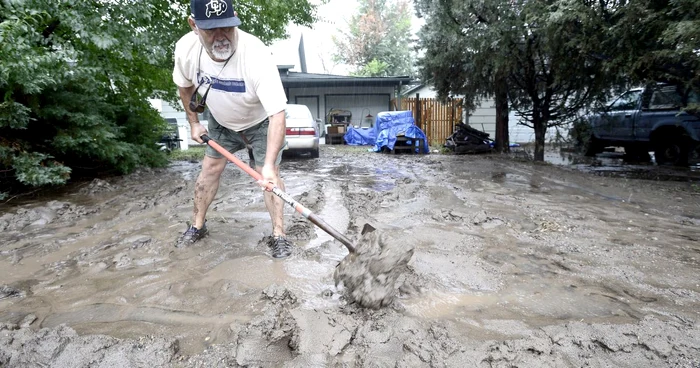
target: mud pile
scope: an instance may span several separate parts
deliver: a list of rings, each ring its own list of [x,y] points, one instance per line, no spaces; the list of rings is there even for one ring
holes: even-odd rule
[[[413,247],[397,243],[397,240],[393,243],[378,231],[373,229],[364,231],[361,236],[355,244],[355,252],[348,254],[337,267],[334,273],[335,286],[341,285],[345,288],[344,295],[352,302],[357,302],[361,307],[377,309],[389,305],[394,301],[400,287],[397,283],[401,275],[407,271],[407,265],[414,253]]]
[[[37,331],[27,328],[20,328],[16,325],[0,324],[0,366],[15,367],[44,367],[67,368],[96,366],[105,367],[164,367],[173,362],[173,358],[178,350],[178,343],[176,339],[159,337],[147,336],[132,340],[124,340],[102,335],[94,335],[80,336],[71,327],[63,326],[51,329],[46,328]]]
[[[311,311],[300,307],[295,295],[283,287],[273,285],[262,293],[260,300],[265,303],[262,314],[247,324],[231,326],[233,336],[228,343],[209,345],[202,353],[183,355],[177,339],[147,335],[136,339],[120,339],[102,335],[79,335],[71,327],[62,326],[37,330],[5,324],[0,325],[0,365],[11,367],[29,366],[72,367],[251,367],[312,367],[335,366],[461,367],[485,365],[492,367],[590,366],[596,367],[695,367],[700,361],[700,329],[692,324],[647,317],[638,323],[617,325],[574,322],[535,329],[519,328],[522,337],[506,341],[474,339],[449,321],[420,321],[403,317],[401,312],[392,309],[372,310],[350,307],[325,312]],[[511,329],[518,323],[511,320],[511,326],[502,328]]]

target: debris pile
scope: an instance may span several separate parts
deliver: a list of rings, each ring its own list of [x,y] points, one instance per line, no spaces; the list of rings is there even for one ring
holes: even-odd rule
[[[446,139],[445,147],[457,154],[484,153],[489,152],[492,150],[491,140],[488,133],[482,132],[462,123],[458,123],[456,126],[455,132],[448,137]]]

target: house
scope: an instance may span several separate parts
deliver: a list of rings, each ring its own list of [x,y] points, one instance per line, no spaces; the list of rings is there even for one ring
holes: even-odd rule
[[[176,127],[177,136],[181,139],[180,145],[180,149],[187,150],[190,144],[199,144],[191,139],[184,139],[190,136],[190,128],[181,104],[180,105],[180,110],[176,109],[166,101],[158,99],[150,99],[149,101],[151,104],[165,120],[168,123]],[[203,118],[200,113],[200,118]]]
[[[358,77],[328,74],[308,73],[306,63],[303,35],[298,40],[298,52],[283,53],[287,56],[293,54],[295,64],[284,64],[278,65],[278,70],[289,104],[302,104],[308,107],[315,119],[320,119],[322,123],[320,129],[322,135],[325,131],[325,125],[330,123],[333,111],[344,111],[344,122],[359,126],[369,120],[373,120],[379,112],[392,110],[391,101],[395,98],[400,98],[401,87],[413,82],[409,76],[387,77]],[[175,119],[179,129],[186,129],[186,137],[190,136],[188,123],[182,106],[176,109],[163,101],[152,102],[166,119]],[[208,110],[198,117],[206,124]],[[198,144],[190,138],[186,143],[191,144]],[[293,43],[297,40],[288,40]],[[179,138],[184,139],[181,133]],[[294,70],[297,65],[299,70]]]

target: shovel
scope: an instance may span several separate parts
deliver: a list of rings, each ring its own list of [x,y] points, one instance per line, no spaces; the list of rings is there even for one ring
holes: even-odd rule
[[[355,247],[351,241],[316,215],[310,210],[298,202],[285,192],[268,182],[266,185],[267,189],[280,198],[289,205],[296,211],[347,247],[349,253],[355,253]],[[207,134],[203,134],[200,138],[208,145],[224,156],[224,157],[254,178],[257,181],[263,181],[262,175],[229,152],[212,139]],[[375,229],[367,223],[362,229],[362,235]]]

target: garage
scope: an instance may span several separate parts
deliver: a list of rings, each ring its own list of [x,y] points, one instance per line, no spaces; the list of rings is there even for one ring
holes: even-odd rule
[[[372,122],[374,122],[374,117],[380,112],[390,110],[390,106],[391,94],[341,94],[337,95],[325,95],[325,105],[326,107],[325,116],[328,116],[329,112],[334,109],[346,110],[351,113],[351,125],[360,126],[368,115],[371,115]]]

